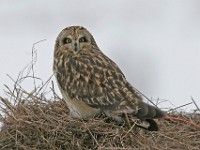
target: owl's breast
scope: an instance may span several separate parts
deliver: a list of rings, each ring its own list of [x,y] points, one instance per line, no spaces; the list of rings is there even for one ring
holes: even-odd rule
[[[55,72],[55,76],[57,80],[58,86],[65,101],[70,111],[70,115],[73,117],[78,118],[86,118],[91,117],[95,115],[100,113],[100,109],[91,107],[86,103],[81,100],[83,99],[79,99],[80,94],[81,95],[89,98],[90,95],[88,93],[95,90],[93,85],[95,84],[90,84],[89,81],[88,75],[84,74],[83,74],[80,72],[79,71],[81,68],[72,62],[67,62],[69,63],[60,63],[60,65],[57,65]]]

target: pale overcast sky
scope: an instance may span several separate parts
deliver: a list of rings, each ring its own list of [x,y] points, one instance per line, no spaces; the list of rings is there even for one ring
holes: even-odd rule
[[[130,83],[150,98],[157,98],[170,100],[175,106],[168,106],[168,103],[162,104],[162,107],[173,107],[182,105],[191,101],[190,97],[193,96],[200,107],[200,0],[98,0],[47,0],[0,0],[0,59],[0,96],[4,97],[4,83],[12,88],[13,82],[5,75],[8,74],[16,79],[20,70],[22,70],[31,60],[31,50],[34,43],[43,39],[47,40],[36,45],[37,53],[37,62],[35,66],[35,72],[36,76],[41,78],[45,81],[49,78],[52,73],[52,69],[54,42],[57,36],[62,29],[68,26],[75,25],[80,25],[86,27],[93,35],[101,50],[117,63],[123,71]],[[31,80],[24,88],[30,91],[33,87]],[[190,105],[183,109],[195,109],[195,105]]]

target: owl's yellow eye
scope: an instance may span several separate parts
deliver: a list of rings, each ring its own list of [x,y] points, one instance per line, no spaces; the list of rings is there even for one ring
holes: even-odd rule
[[[79,39],[79,42],[87,42],[87,39],[84,37],[83,37]]]
[[[64,38],[63,40],[63,44],[67,44],[72,42],[73,41],[69,38]]]

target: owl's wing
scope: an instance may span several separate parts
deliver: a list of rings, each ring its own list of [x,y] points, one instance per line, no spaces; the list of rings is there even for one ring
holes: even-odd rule
[[[103,108],[110,108],[120,104],[124,100],[130,100],[135,101],[130,97],[137,97],[140,99],[139,95],[130,90],[131,88],[125,77],[122,72],[116,64],[102,53],[98,55],[92,56],[85,55],[71,58],[69,62],[66,64],[66,68],[65,72],[62,77],[66,79],[66,83],[60,84],[65,86],[61,87],[67,91],[68,91],[68,95],[73,99],[84,102],[92,107]]]

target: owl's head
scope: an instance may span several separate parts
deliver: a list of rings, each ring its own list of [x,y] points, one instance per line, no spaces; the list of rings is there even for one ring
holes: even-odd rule
[[[79,51],[86,49],[90,46],[96,46],[97,48],[97,45],[93,37],[89,31],[85,28],[80,26],[71,26],[62,30],[58,36],[56,42],[55,47],[55,51],[57,50],[61,50],[63,52],[69,53],[73,55],[79,53]]]

